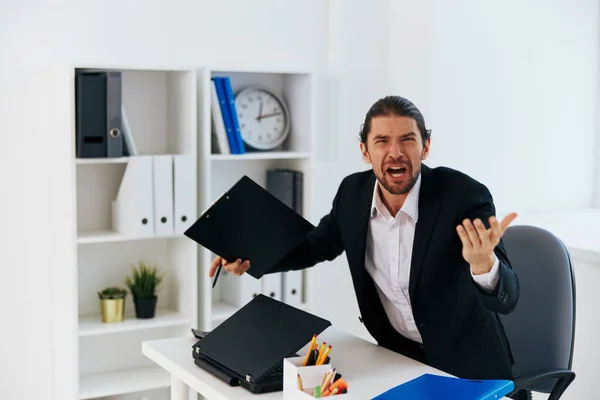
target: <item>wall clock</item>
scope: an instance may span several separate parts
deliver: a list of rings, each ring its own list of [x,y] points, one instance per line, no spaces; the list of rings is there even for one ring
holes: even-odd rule
[[[248,87],[239,92],[235,97],[235,103],[242,139],[244,143],[257,150],[271,150],[282,144],[288,137],[290,130],[290,117],[288,109],[283,99],[273,93],[267,89],[262,87]]]

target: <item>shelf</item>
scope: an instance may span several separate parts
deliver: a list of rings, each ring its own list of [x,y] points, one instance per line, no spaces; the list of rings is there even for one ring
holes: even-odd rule
[[[255,153],[250,153],[230,155],[224,154],[212,154],[210,157],[211,160],[216,161],[230,161],[253,160],[287,159],[307,159],[311,157],[311,153],[301,152],[257,152]]]
[[[149,367],[130,370],[112,372],[101,374],[82,376],[80,382],[79,398],[82,400],[108,396],[112,396],[140,391],[170,387],[170,374],[160,367]]]
[[[223,302],[212,303],[212,315],[211,319],[214,321],[221,321],[226,319],[233,315],[239,308]],[[306,311],[308,308],[308,304],[304,303],[295,307]]]
[[[119,164],[128,163],[130,158],[128,157],[116,157],[112,158],[77,158],[76,160],[76,164]]]
[[[79,318],[79,337],[88,336],[110,334],[115,333],[158,328],[173,326],[187,325],[191,324],[191,320],[172,310],[164,310],[158,309],[154,319],[138,319],[134,317],[125,318],[123,322],[119,323],[102,323],[100,315],[83,316]]]
[[[138,240],[164,239],[165,238],[179,238],[184,236],[182,235],[156,236],[138,237],[129,237],[121,234],[115,231],[107,230],[103,230],[99,231],[82,232],[78,234],[77,243],[82,244],[104,243],[113,242],[118,242]]]

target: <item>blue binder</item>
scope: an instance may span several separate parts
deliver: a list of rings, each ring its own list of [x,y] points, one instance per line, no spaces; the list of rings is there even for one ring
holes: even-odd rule
[[[241,137],[241,131],[238,118],[237,111],[235,103],[235,96],[233,92],[230,78],[227,76],[223,78],[222,84],[225,94],[226,100],[229,106],[229,113],[231,120],[233,132],[233,137],[236,142],[237,148],[240,154],[245,154],[245,146],[243,141]]]
[[[423,374],[417,378],[395,387],[373,398],[372,400],[404,400],[406,399],[417,400],[497,400],[514,390],[514,383],[509,380],[473,380],[442,376],[430,374]]]
[[[230,106],[226,92],[225,88],[224,77],[213,77],[212,79],[215,83],[216,90],[220,105],[222,115],[228,140],[230,146],[231,154],[242,154],[238,146],[238,142],[235,136],[235,129],[230,113]]]

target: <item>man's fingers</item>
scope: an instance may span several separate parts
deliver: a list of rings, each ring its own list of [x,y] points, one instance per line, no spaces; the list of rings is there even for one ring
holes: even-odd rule
[[[480,219],[476,219],[474,222],[474,225],[477,232],[482,245],[482,246],[487,247],[489,247],[490,243],[489,237],[489,233],[488,231]]]
[[[209,272],[209,277],[213,277],[216,271],[219,266],[223,261],[223,259],[219,256],[217,256],[213,261],[210,267]]]
[[[517,214],[513,212],[513,213],[508,214],[502,221],[500,224],[501,228],[501,233],[503,234],[506,229],[510,224],[517,216]]]
[[[481,242],[477,233],[470,220],[466,219],[463,221],[463,225],[466,230],[467,233],[473,246],[473,247],[477,247],[481,245]]]
[[[235,262],[225,265],[224,268],[226,271],[234,274],[238,276],[240,276],[248,270],[250,266],[250,264],[249,260],[245,260],[243,263],[241,259],[237,259]]]
[[[490,236],[490,241],[494,246],[498,244],[499,240],[502,235],[500,224],[497,219],[493,216],[489,218],[490,228],[491,233]]]
[[[241,275],[247,271],[249,269],[250,265],[250,261],[248,260],[247,260],[243,262],[241,266],[241,271],[239,275]]]
[[[465,249],[470,249],[472,248],[472,244],[468,235],[466,231],[462,225],[458,225],[456,229],[458,234]]]

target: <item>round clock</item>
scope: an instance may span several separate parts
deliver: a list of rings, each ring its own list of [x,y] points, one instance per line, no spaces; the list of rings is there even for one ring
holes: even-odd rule
[[[239,92],[235,97],[235,103],[242,139],[245,143],[255,149],[262,150],[271,150],[282,144],[286,139],[290,131],[290,117],[287,106],[283,100],[265,88],[259,87],[248,87]]]

